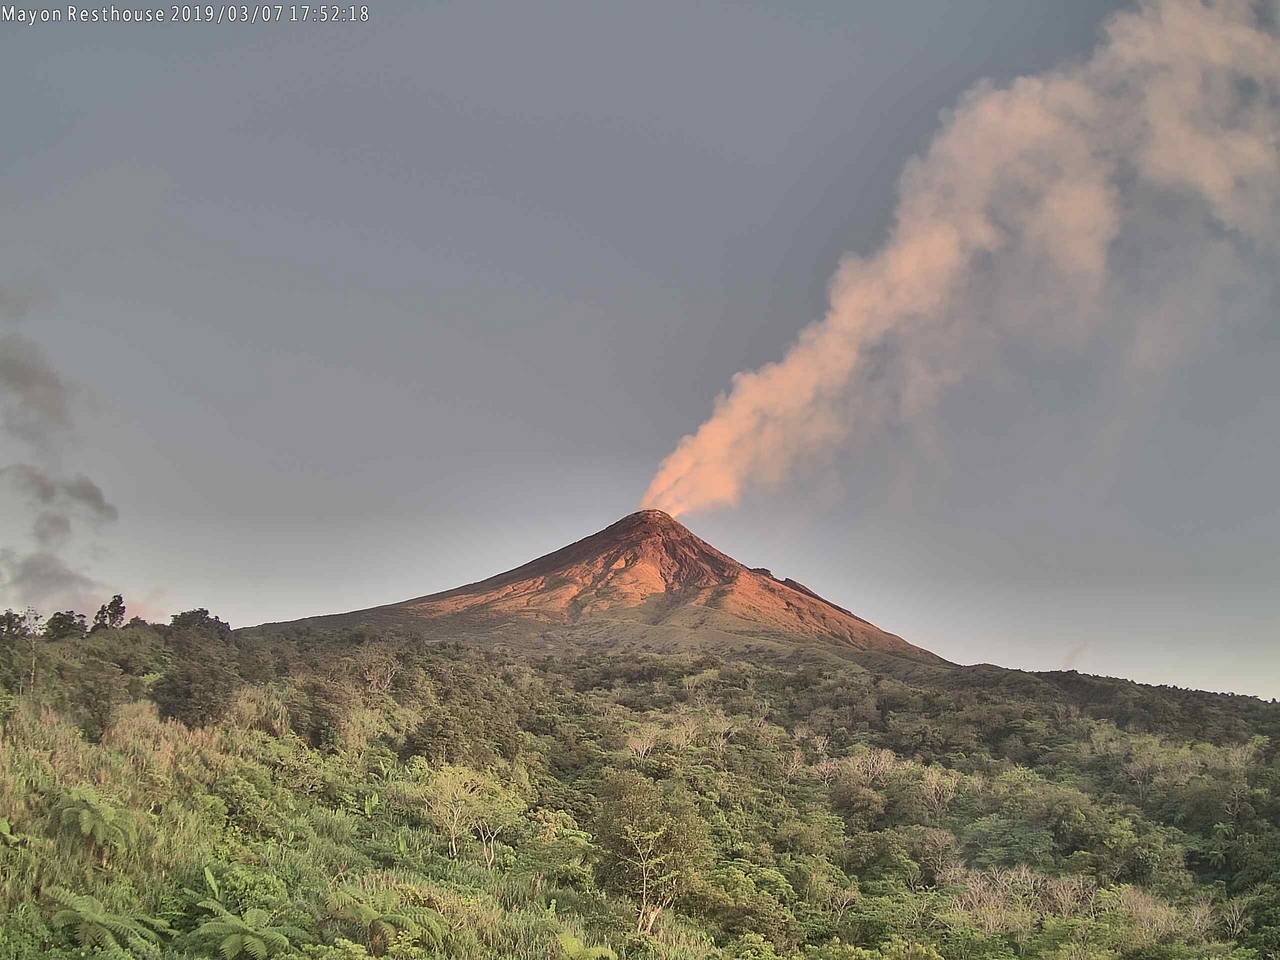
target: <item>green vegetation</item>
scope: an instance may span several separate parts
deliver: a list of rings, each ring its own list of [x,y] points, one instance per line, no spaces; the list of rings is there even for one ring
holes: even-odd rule
[[[168,627],[126,620],[117,597],[87,626],[76,613],[4,615],[0,638],[0,960],[89,957],[326,960],[461,958],[722,958],[726,960],[1262,960],[1280,956],[1280,706],[1078,676],[843,662],[814,647],[788,654],[647,654],[598,647],[552,656],[366,630],[237,633],[203,609],[178,615]]]

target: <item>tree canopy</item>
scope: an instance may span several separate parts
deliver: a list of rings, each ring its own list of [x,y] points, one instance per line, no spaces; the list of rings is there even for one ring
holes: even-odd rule
[[[801,650],[736,656],[613,649],[519,649],[376,630],[239,633],[202,608],[157,626],[130,619],[113,597],[87,632],[77,614],[7,613],[0,621],[0,960],[282,958],[288,960],[616,957],[626,960],[1266,960],[1280,953],[1280,708],[1262,702],[1068,675],[877,672]]]

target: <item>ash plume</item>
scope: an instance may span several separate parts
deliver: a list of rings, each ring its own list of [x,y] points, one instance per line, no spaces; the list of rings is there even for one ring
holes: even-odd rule
[[[118,512],[95,481],[83,474],[64,476],[55,467],[74,438],[73,406],[74,390],[59,373],[38,343],[18,330],[0,332],[0,431],[27,448],[42,463],[14,462],[0,467],[0,481],[32,514],[29,533],[33,548],[24,552],[7,543],[0,551],[0,605],[87,608],[95,602],[94,592],[99,585],[87,574],[74,568],[65,555],[71,547],[77,518],[98,525],[118,519]],[[23,319],[33,298],[0,288],[0,321],[14,324]]]
[[[0,419],[6,432],[18,439],[45,449],[53,440],[71,428],[71,390],[51,364],[39,344],[19,332],[0,333]]]
[[[65,513],[49,511],[43,511],[37,515],[32,524],[32,537],[39,546],[50,549],[59,547],[67,543],[70,538],[72,530],[70,519]]]
[[[643,504],[675,514],[735,505],[749,488],[776,486],[838,445],[898,424],[928,430],[926,422],[949,387],[997,370],[1004,349],[1071,354],[1104,337],[1114,345],[1121,377],[1169,369],[1200,335],[1241,309],[1274,309],[1280,235],[1280,2],[1276,0],[1151,0],[1112,18],[1089,59],[1000,87],[982,84],[964,96],[924,153],[905,168],[891,234],[879,253],[844,258],[830,284],[830,305],[825,318],[804,329],[783,359],[736,375],[709,418],[662,462],[645,495]]]
[[[0,569],[4,575],[3,591],[23,606],[29,605],[43,612],[55,609],[91,610],[101,593],[100,586],[93,578],[72,568],[55,552],[44,550],[22,553],[4,548],[0,553]]]
[[[80,475],[70,479],[60,479],[31,464],[13,464],[0,469],[0,476],[9,479],[33,502],[44,507],[83,508],[94,520],[109,521],[119,518],[117,509],[107,501],[101,488],[88,477]]]

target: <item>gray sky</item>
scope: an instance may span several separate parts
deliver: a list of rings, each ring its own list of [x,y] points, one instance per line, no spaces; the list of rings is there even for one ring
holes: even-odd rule
[[[637,3],[372,5],[368,24],[0,26],[0,79],[7,132],[0,144],[0,333],[14,352],[4,462],[35,465],[55,486],[7,483],[0,518],[8,604],[41,595],[47,605],[119,591],[150,617],[200,604],[241,626],[396,601],[487,576],[594,531],[636,507],[663,457],[704,419],[735,373],[774,360],[827,308],[828,283],[844,253],[868,256],[887,243],[903,165],[926,149],[966,89],[1086,59],[1114,3],[912,2],[889,4]],[[932,442],[895,428],[849,443],[735,507],[683,517],[697,533],[748,564],[769,566],[944,657],[1280,696],[1279,336],[1273,291],[1242,273],[1239,295],[1211,300],[1222,320],[1149,378],[1117,373],[1104,336],[964,379],[933,413]]]

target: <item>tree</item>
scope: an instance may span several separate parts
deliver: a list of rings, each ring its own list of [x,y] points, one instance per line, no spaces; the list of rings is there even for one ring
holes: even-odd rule
[[[113,597],[109,603],[102,605],[94,616],[92,632],[104,629],[118,629],[124,624],[126,609],[122,595],[118,594]]]
[[[70,674],[74,677],[76,686],[81,692],[78,698],[83,704],[88,721],[87,732],[95,739],[99,738],[107,727],[113,712],[116,708],[130,699],[128,678],[118,664],[89,654]]]
[[[615,774],[603,787],[604,802],[595,828],[605,854],[603,866],[607,882],[638,900],[637,932],[651,933],[660,913],[685,893],[708,860],[709,844],[707,828],[686,793],[670,786],[661,789],[655,782],[632,771]]]
[[[898,936],[893,936],[889,943],[881,946],[880,951],[883,960],[943,960],[942,956],[931,946],[908,941]]]
[[[44,635],[46,639],[55,641],[67,639],[77,639],[82,638],[87,634],[87,629],[84,615],[70,610],[53,613],[46,622],[44,629]]]
[[[955,796],[959,781],[959,776],[947,770],[933,766],[923,769],[919,785],[922,802],[935,819],[940,819]]]
[[[199,656],[187,656],[175,663],[152,688],[151,696],[163,717],[178,719],[191,728],[203,726],[220,719],[229,707],[233,697],[241,682],[234,669],[223,660],[223,651],[201,650]]]
[[[219,618],[211,615],[205,607],[191,610],[172,615],[170,629],[175,632],[188,632],[203,633],[222,639],[229,639],[232,631],[230,625]]]
[[[127,948],[145,955],[154,955],[162,936],[172,933],[169,925],[163,920],[134,912],[121,914],[110,911],[96,898],[86,895],[75,895],[59,886],[46,891],[48,895],[60,908],[50,917],[52,926],[59,929],[71,927],[74,938],[80,946],[110,953],[119,952]]]
[[[792,916],[776,894],[786,891],[787,899],[794,899],[794,892],[787,881],[776,873],[743,860],[735,860],[716,868],[699,888],[700,911],[715,919],[719,926],[730,935],[741,935],[764,930],[775,940],[785,938]],[[757,883],[757,876],[764,882]]]
[[[215,944],[225,960],[235,960],[242,956],[260,960],[290,951],[294,942],[308,939],[305,932],[293,926],[273,923],[273,916],[265,910],[254,908],[247,909],[242,916],[231,913],[217,901],[202,901],[201,906],[213,912],[214,918],[204,921],[192,934],[196,940]]]
[[[29,666],[28,690],[34,688],[37,669],[37,639],[42,635],[42,617],[31,607],[20,613],[10,608],[0,618],[0,638],[6,646],[12,645],[15,649],[20,646],[25,648]]]
[[[476,835],[481,841],[487,867],[493,869],[496,857],[495,845],[498,836],[517,822],[527,806],[522,798],[503,784],[489,777],[483,777],[475,800],[472,817]]]
[[[16,644],[40,633],[41,628],[39,616],[34,609],[29,608],[21,613],[9,608],[0,615],[0,640],[7,644]]]
[[[359,940],[366,945],[375,956],[382,956],[398,932],[406,931],[438,947],[443,942],[443,918],[435,911],[426,907],[404,905],[400,896],[393,890],[385,890],[372,893],[348,890],[338,890],[329,898],[326,909],[331,918],[356,930]]]
[[[446,764],[431,772],[427,780],[424,798],[427,816],[434,824],[445,832],[449,840],[450,857],[457,858],[459,840],[470,832],[475,825],[484,784],[482,775],[465,766]]]
[[[581,829],[569,811],[540,809],[533,812],[530,818],[531,832],[522,838],[519,851],[520,863],[518,870],[531,878],[536,889],[540,889],[548,881],[559,886],[583,889],[593,885],[594,879],[589,863],[596,859],[598,850],[589,832]]]

